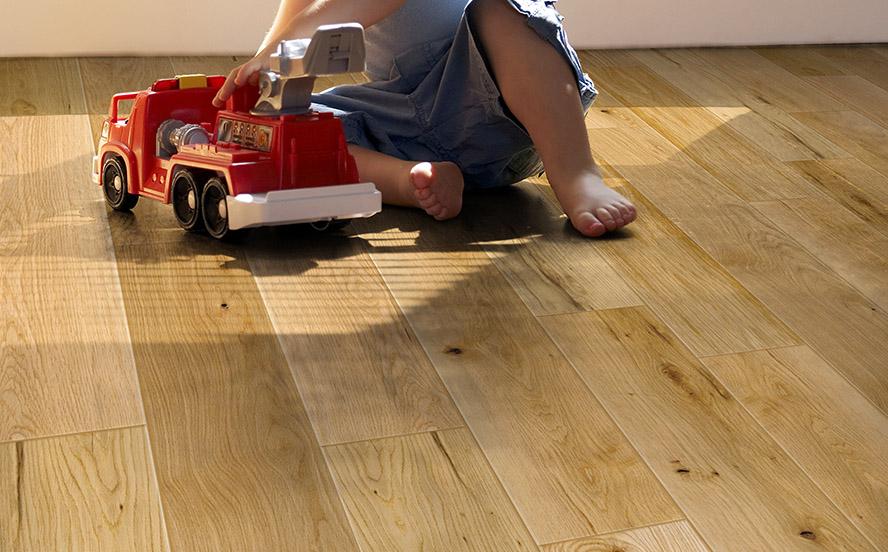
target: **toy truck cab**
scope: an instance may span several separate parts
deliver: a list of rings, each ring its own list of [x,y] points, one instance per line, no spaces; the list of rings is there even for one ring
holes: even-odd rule
[[[204,231],[220,239],[241,228],[310,222],[325,225],[332,221],[371,216],[381,210],[381,197],[373,184],[360,182],[354,158],[349,154],[340,121],[331,114],[310,111],[310,94],[315,75],[363,69],[363,31],[358,25],[322,27],[313,39],[281,43],[272,70],[261,75],[260,87],[239,88],[221,111],[211,104],[225,77],[188,76],[159,80],[148,90],[114,96],[105,120],[93,169],[93,180],[103,188],[107,203],[115,210],[131,210],[141,196],[172,204],[177,223],[187,231]],[[128,118],[120,116],[120,104],[127,99],[134,102]]]

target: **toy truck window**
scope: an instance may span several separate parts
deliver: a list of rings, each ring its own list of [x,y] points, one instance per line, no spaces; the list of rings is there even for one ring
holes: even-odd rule
[[[225,142],[237,144],[245,148],[266,152],[271,150],[273,131],[273,127],[246,122],[233,119],[221,118],[219,124],[218,131],[217,142]]]
[[[116,117],[115,122],[126,122],[129,118],[131,114],[134,103],[134,101],[131,97],[127,99],[120,99],[115,101],[116,105],[115,109]]]

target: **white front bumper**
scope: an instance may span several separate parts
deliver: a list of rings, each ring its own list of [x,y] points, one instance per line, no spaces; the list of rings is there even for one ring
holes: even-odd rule
[[[240,194],[236,196],[227,196],[228,222],[231,230],[253,227],[305,223],[328,220],[362,218],[369,217],[381,211],[381,195],[373,183],[361,183],[274,191],[260,194]]]

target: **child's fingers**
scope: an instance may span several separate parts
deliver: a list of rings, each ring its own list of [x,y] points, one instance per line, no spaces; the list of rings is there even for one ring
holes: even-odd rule
[[[237,87],[236,80],[236,75],[240,68],[235,68],[229,75],[222,87],[221,87],[213,101],[213,105],[216,107],[221,107],[224,103],[233,93]]]

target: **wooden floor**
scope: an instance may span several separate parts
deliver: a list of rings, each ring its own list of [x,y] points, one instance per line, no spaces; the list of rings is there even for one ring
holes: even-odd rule
[[[320,236],[293,228],[263,229],[241,244],[227,245],[179,231],[168,208],[143,199],[132,215],[108,213],[89,176],[95,136],[111,93],[146,87],[153,79],[185,72],[225,72],[237,59],[202,58],[0,60],[0,549],[4,551],[504,551],[508,550],[645,552],[888,551],[888,49],[884,46],[582,52],[583,63],[602,91],[587,119],[588,133],[610,184],[634,199],[642,215],[630,229],[603,240],[582,240],[570,230],[543,178],[505,192],[472,195],[458,220],[438,224],[422,213],[391,208],[343,233]]]

